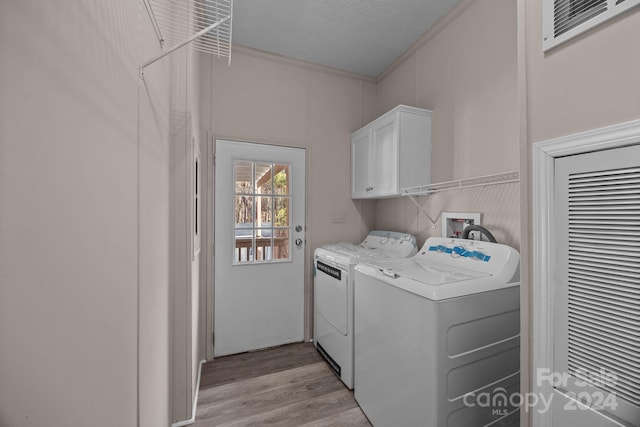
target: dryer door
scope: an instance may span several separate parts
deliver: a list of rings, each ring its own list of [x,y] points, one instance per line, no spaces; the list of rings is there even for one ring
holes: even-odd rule
[[[316,264],[315,290],[316,308],[317,312],[338,331],[343,335],[347,335],[348,329],[347,325],[348,297],[348,272],[344,269],[338,268],[325,262],[321,259],[317,259]]]

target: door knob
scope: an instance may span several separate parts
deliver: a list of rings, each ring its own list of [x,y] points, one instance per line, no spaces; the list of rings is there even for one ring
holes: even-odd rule
[[[301,238],[297,238],[295,241],[295,245],[298,247],[302,247],[301,246],[303,242]]]

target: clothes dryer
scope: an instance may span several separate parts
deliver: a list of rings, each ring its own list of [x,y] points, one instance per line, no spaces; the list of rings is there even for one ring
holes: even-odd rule
[[[370,260],[355,267],[355,398],[374,426],[474,427],[515,423],[519,414],[509,397],[519,392],[519,341],[520,337],[519,290],[519,253],[511,247],[490,242],[445,238],[430,238],[414,257],[398,260]]]
[[[353,274],[355,265],[366,260],[410,257],[417,252],[416,239],[410,234],[386,231],[371,231],[361,244],[355,244],[343,242],[324,246],[316,249],[314,255],[314,344],[333,370],[349,389],[353,388],[353,359],[354,307]]]

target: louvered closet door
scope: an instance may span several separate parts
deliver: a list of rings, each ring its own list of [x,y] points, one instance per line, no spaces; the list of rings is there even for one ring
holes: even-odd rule
[[[556,159],[555,255],[557,278],[554,289],[554,372],[571,374],[568,382],[558,381],[556,389],[575,393],[579,399],[634,426],[640,426],[640,146],[635,146]],[[582,418],[587,411],[576,410]]]

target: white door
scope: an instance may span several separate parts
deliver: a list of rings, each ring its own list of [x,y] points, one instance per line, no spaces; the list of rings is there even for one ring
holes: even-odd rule
[[[220,140],[216,140],[215,193],[215,247],[214,356],[226,355],[288,343],[302,341],[304,332],[304,266],[305,242],[305,149]]]
[[[640,425],[640,279],[640,145],[560,158],[555,161],[556,200],[555,205],[555,269],[557,281],[554,287],[554,365],[552,371],[559,377],[554,381],[553,426],[607,426]],[[587,406],[579,406],[576,401],[582,401]]]

